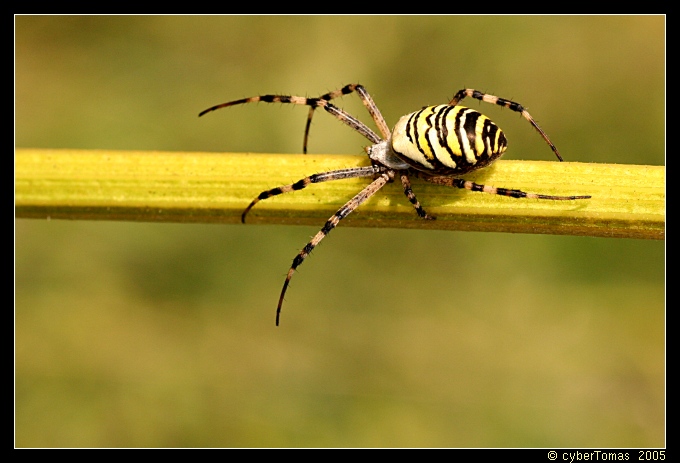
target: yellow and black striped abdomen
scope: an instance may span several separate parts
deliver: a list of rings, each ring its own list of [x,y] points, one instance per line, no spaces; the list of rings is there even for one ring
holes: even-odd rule
[[[403,116],[397,123],[391,135],[391,146],[395,154],[402,160],[418,170],[445,175],[462,174],[486,166],[504,153],[508,144],[502,130],[487,117],[478,112],[463,106],[438,105],[425,107],[419,111]]]

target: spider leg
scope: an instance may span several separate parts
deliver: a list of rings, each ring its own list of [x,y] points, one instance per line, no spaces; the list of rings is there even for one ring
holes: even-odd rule
[[[245,223],[246,216],[253,206],[262,200],[288,192],[300,190],[305,188],[310,184],[345,179],[363,177],[369,177],[379,173],[385,171],[385,167],[375,165],[370,166],[335,170],[311,175],[303,178],[294,183],[263,191],[249,204],[242,214],[242,223]]]
[[[466,97],[470,97],[489,103],[494,104],[508,108],[513,111],[520,113],[539,133],[548,144],[559,160],[560,161],[564,161],[563,160],[556,147],[551,141],[547,135],[539,126],[525,108],[521,104],[491,95],[472,89],[462,89],[456,93],[448,105],[455,106]]]
[[[345,111],[333,105],[326,99],[322,97],[318,98],[309,98],[297,96],[281,95],[261,95],[232,101],[213,106],[204,110],[199,113],[199,118],[209,112],[226,107],[255,102],[280,103],[286,103],[310,106],[310,111],[308,116],[305,140],[303,148],[306,153],[306,139],[314,110],[319,107],[323,108],[342,122],[349,126],[375,144],[383,140],[376,133],[363,123]],[[327,95],[331,95],[338,92],[343,92],[340,90]]]
[[[378,127],[384,139],[388,139],[391,135],[391,131],[377,106],[370,95],[363,86],[357,84],[356,90],[362,100],[363,103],[369,112],[374,121]]]
[[[546,200],[569,200],[590,199],[591,195],[583,196],[561,196],[530,193],[515,189],[500,188],[479,184],[459,178],[452,177],[420,175],[416,174],[417,176],[429,182],[436,184],[474,191],[516,198],[545,199]]]
[[[354,92],[357,84],[349,84],[338,90],[332,91],[318,97],[320,99],[328,101],[350,93]],[[310,107],[306,123],[303,144],[303,153],[307,154],[307,149],[309,134],[311,126],[312,119],[316,108],[316,106]]]
[[[391,132],[384,118],[371,96],[361,84],[349,84],[340,89],[323,95],[319,98],[329,101],[335,98],[355,92],[357,92],[362,101],[362,102],[378,127],[384,139],[390,138]]]
[[[356,91],[376,124],[383,138],[387,139],[391,134],[390,130],[383,116],[372,98],[363,86],[356,84],[349,84],[339,89],[325,94],[317,98],[328,101],[351,93]],[[312,119],[316,107],[312,107],[309,111],[305,129],[303,146],[303,150],[306,154],[309,133]]]
[[[412,190],[409,178],[407,172],[401,172],[401,180],[404,192],[404,193],[413,206],[418,216],[424,219],[431,220],[437,219],[436,218],[427,214],[420,204]]]
[[[358,132],[374,144],[376,144],[383,141],[377,134],[362,122],[343,110],[329,103],[326,102],[318,105],[323,107],[328,112],[333,115],[342,122],[349,126],[353,129]]]
[[[278,303],[276,315],[276,325],[279,326],[281,308],[283,303],[284,297],[291,279],[298,266],[304,261],[318,244],[324,238],[338,225],[339,221],[343,219],[379,190],[394,177],[394,171],[390,170],[385,170],[371,183],[351,199],[332,216],[330,217],[323,227],[299,253],[294,259],[285,279]]]
[[[303,154],[307,154],[307,149],[309,134],[311,126],[312,118],[314,114],[316,107],[310,107],[308,114],[308,116],[305,127],[304,139],[303,140]]]

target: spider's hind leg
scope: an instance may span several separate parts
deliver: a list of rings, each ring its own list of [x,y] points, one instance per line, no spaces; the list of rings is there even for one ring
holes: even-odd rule
[[[567,196],[547,195],[525,192],[521,190],[502,188],[479,184],[459,178],[453,177],[421,175],[420,177],[429,182],[436,184],[474,191],[516,198],[525,198],[551,200],[569,200],[590,199],[592,196]]]
[[[456,93],[449,103],[449,105],[454,106],[458,105],[465,97],[470,97],[489,103],[494,104],[508,108],[513,111],[520,113],[539,133],[551,148],[559,161],[564,161],[563,160],[556,147],[552,142],[544,131],[539,126],[528,112],[521,104],[476,90],[472,89],[462,89]]]

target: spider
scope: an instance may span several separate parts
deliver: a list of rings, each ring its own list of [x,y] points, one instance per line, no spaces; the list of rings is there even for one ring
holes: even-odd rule
[[[498,188],[474,183],[459,177],[464,174],[490,165],[505,152],[507,145],[506,137],[499,127],[487,117],[476,111],[458,104],[465,98],[469,97],[508,108],[519,113],[538,131],[559,160],[563,160],[554,144],[521,104],[472,89],[459,90],[448,104],[424,107],[420,110],[403,116],[391,131],[371,96],[361,84],[350,84],[315,98],[270,94],[235,100],[211,107],[201,112],[198,117],[221,108],[253,102],[282,103],[309,106],[302,151],[307,153],[307,144],[312,118],[316,109],[321,108],[368,139],[373,144],[365,148],[372,165],[364,167],[349,168],[314,174],[290,184],[263,191],[246,208],[242,214],[243,224],[248,213],[259,201],[281,194],[306,188],[309,184],[359,177],[373,177],[372,181],[330,217],[321,229],[296,256],[286,276],[277,306],[276,323],[278,327],[284,297],[293,274],[319,243],[344,218],[396,177],[400,178],[404,193],[420,218],[430,220],[436,219],[426,213],[412,190],[410,176],[417,177],[436,184],[516,198],[526,198],[550,200],[571,200],[588,199],[592,196],[559,196],[530,193],[514,189]],[[332,104],[331,100],[354,92],[358,94],[378,128],[382,137],[352,115]]]

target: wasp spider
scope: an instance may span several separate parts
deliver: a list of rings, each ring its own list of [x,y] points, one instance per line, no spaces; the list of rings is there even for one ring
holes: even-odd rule
[[[294,259],[285,279],[278,303],[275,323],[279,324],[281,308],[288,285],[295,271],[319,243],[338,223],[389,182],[398,177],[402,184],[404,193],[420,218],[435,219],[426,213],[412,190],[409,176],[418,177],[436,184],[517,198],[528,198],[550,200],[572,200],[587,199],[592,196],[559,196],[530,193],[514,189],[498,188],[474,183],[460,178],[463,174],[488,166],[505,152],[507,145],[506,137],[499,127],[487,117],[477,111],[458,105],[466,96],[508,108],[519,113],[538,131],[561,162],[562,158],[555,146],[521,104],[471,89],[459,90],[448,104],[424,107],[420,110],[403,116],[391,131],[372,98],[363,86],[352,83],[340,89],[315,98],[281,95],[264,95],[241,99],[213,106],[201,112],[199,116],[220,108],[253,102],[284,103],[309,106],[303,146],[305,154],[311,121],[315,110],[321,108],[368,139],[373,144],[366,148],[371,166],[342,169],[311,175],[291,184],[263,191],[247,206],[242,215],[242,223],[256,202],[281,194],[302,189],[313,183],[360,177],[373,177],[372,181],[335,213]],[[379,129],[381,136],[353,116],[332,104],[331,100],[353,92],[357,93]]]

